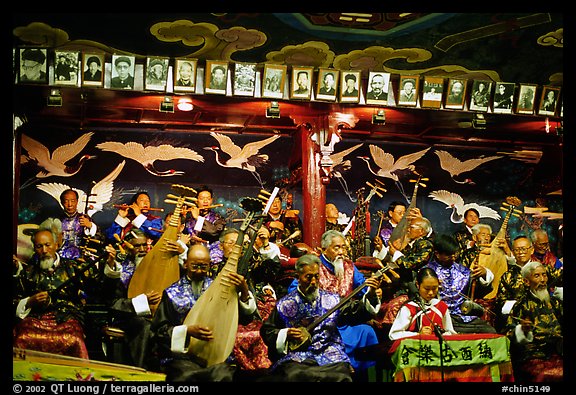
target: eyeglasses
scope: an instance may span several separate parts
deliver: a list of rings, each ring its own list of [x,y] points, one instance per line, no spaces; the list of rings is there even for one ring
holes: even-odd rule
[[[192,270],[208,270],[209,268],[209,264],[189,264],[188,267]]]
[[[516,247],[518,248],[513,248],[512,251],[516,253],[522,253],[526,252],[532,248],[533,247]]]
[[[534,246],[540,248],[548,247],[549,246],[549,242],[543,242],[541,243],[534,243]]]

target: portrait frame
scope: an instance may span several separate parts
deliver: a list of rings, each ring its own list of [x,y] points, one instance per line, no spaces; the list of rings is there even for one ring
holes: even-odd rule
[[[48,49],[39,47],[21,47],[18,52],[18,84],[48,84]],[[33,66],[24,63],[23,56],[30,57],[28,56],[37,57],[40,61],[43,57],[43,62],[33,62],[37,64]],[[25,70],[29,69],[36,69],[39,73],[38,78],[31,79],[27,77]]]
[[[256,75],[257,63],[236,62],[234,65],[233,78],[233,96],[246,96],[253,97],[255,93],[256,79]]]
[[[316,100],[335,102],[339,91],[339,83],[340,71],[335,69],[327,68],[319,68],[318,73],[318,77],[316,83]],[[323,92],[324,84],[324,80],[327,75],[332,75],[334,80],[333,93],[329,93]]]
[[[420,75],[401,75],[399,80],[398,89],[398,100],[397,104],[401,106],[415,107],[417,104],[419,92],[419,83]],[[414,92],[412,96],[413,100],[407,100],[401,96],[404,89],[404,85],[408,82],[413,82],[413,90]]]
[[[262,77],[262,98],[268,98],[279,99],[283,98],[286,79],[287,69],[287,65],[265,64]]]
[[[82,55],[82,71],[81,75],[82,79],[82,86],[102,87],[104,83],[105,67],[105,61],[104,54],[98,53],[84,52]],[[90,63],[95,63],[97,67],[93,74],[90,71]]]
[[[492,102],[492,109],[493,113],[512,114],[516,85],[515,83],[503,82],[496,82]],[[502,85],[504,87],[504,91],[501,95],[499,87]]]
[[[456,109],[460,110],[464,109],[465,102],[467,90],[467,80],[460,78],[450,78],[448,81],[447,90],[445,96],[445,109]],[[452,96],[450,93],[456,83],[462,84],[462,88],[461,95],[457,97]]]
[[[210,94],[216,94],[225,95],[227,90],[228,79],[229,69],[229,63],[225,61],[207,60],[205,70],[205,80],[204,78],[205,86],[205,93]],[[224,69],[224,85],[222,88],[221,84],[217,86],[211,86],[212,78],[212,73],[217,69]]]
[[[520,84],[516,106],[516,113],[521,114],[534,114],[535,103],[537,86],[536,84]]]
[[[422,88],[422,96],[421,107],[426,108],[434,108],[438,109],[442,107],[442,102],[444,90],[444,77],[425,76],[423,81]]]
[[[147,57],[146,62],[145,86],[145,90],[158,91],[165,92],[167,87],[168,76],[169,60],[171,60],[167,57]],[[157,65],[161,65],[162,67],[160,76],[156,76],[152,75],[153,69]]]
[[[78,86],[79,77],[80,51],[64,51],[54,50],[54,85],[71,86]],[[60,78],[65,76],[59,75],[59,69],[58,71],[59,59],[63,56],[66,62],[65,66],[68,67],[69,78]]]
[[[487,112],[489,108],[491,99],[492,91],[492,85],[493,87],[492,81],[486,80],[474,80],[472,84],[472,88],[470,98],[470,103],[469,108],[471,111],[482,112]],[[479,90],[480,84],[484,84],[486,93],[484,94],[487,96],[485,102],[485,106],[478,105],[475,100],[475,95]]]
[[[129,90],[134,90],[135,80],[135,60],[136,60],[135,56],[126,55],[120,54],[113,54],[111,64],[111,72],[110,89]],[[128,68],[128,72],[131,77],[133,83],[125,87],[119,86],[114,86],[118,77],[118,73],[116,63],[120,58],[128,58],[130,64]]]
[[[366,93],[366,104],[379,105],[388,105],[388,99],[390,79],[391,74],[386,72],[370,71],[368,79],[368,85]],[[383,78],[383,84],[382,93],[377,97],[373,96],[373,91],[372,85],[375,77],[378,79]]]
[[[310,66],[293,66],[292,69],[290,89],[290,99],[299,99],[310,100],[313,87],[313,74],[314,68]],[[308,88],[306,92],[300,92],[298,82],[298,78],[301,73],[306,73],[308,80]]]
[[[361,76],[361,71],[357,70],[349,70],[345,71],[341,71],[340,82],[340,102],[345,103],[359,103],[360,98],[361,84],[362,81]],[[350,92],[348,92],[347,87],[348,87],[347,82],[349,80],[355,80],[354,89]]]
[[[549,86],[547,85],[542,88],[541,96],[538,109],[538,115],[544,115],[555,116],[558,106],[559,99],[561,88],[556,86]],[[550,92],[555,92],[554,98],[553,107],[550,111],[547,104],[547,97]]]
[[[173,91],[178,92],[195,93],[196,87],[197,69],[198,59],[194,58],[175,58],[174,62],[173,75]],[[180,70],[182,66],[189,64],[191,67],[191,74],[189,79],[189,83],[182,82],[180,75]]]

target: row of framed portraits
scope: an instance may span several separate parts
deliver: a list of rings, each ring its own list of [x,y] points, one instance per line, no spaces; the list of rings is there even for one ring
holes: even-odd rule
[[[255,97],[257,87],[261,92],[259,97],[277,99],[312,100],[347,103],[364,103],[368,105],[393,105],[411,107],[464,110],[482,112],[507,113],[549,115],[563,114],[559,98],[561,88],[556,86],[543,86],[538,102],[537,94],[539,87],[534,84],[522,84],[440,77],[436,76],[400,75],[395,86],[390,73],[370,71],[364,88],[361,71],[320,68],[316,72],[312,66],[291,66],[290,77],[286,65],[265,64],[262,71],[258,72],[258,64],[209,60],[205,61],[204,74],[200,73],[198,58],[175,58],[172,66],[169,57],[147,57],[144,70],[139,82],[136,73],[137,59],[131,55],[113,54],[110,64],[105,62],[105,54],[53,50],[53,85],[72,86],[105,87],[105,76],[110,76],[106,87],[113,89],[139,89],[166,92],[170,89],[175,93],[199,93],[199,85],[203,85],[203,93],[227,95],[229,82],[233,96]],[[48,84],[48,48],[18,48],[18,83]]]

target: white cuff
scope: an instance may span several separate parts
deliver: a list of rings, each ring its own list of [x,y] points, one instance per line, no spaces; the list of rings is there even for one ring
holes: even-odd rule
[[[178,353],[184,353],[188,351],[185,347],[186,343],[187,331],[187,325],[180,325],[174,327],[172,332],[171,341],[171,351]]]
[[[140,316],[146,316],[151,315],[151,311],[148,302],[147,297],[145,294],[141,294],[131,299],[131,301],[137,315]]]

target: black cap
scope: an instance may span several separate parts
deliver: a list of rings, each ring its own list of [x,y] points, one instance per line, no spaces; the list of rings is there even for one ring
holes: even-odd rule
[[[25,49],[22,53],[22,60],[29,60],[42,64],[45,62],[46,56],[40,49]]]

